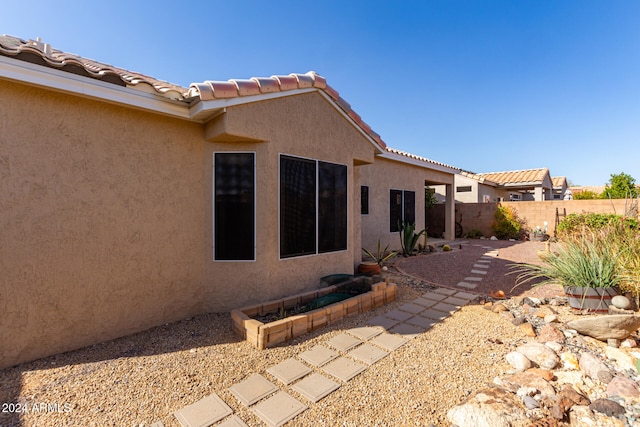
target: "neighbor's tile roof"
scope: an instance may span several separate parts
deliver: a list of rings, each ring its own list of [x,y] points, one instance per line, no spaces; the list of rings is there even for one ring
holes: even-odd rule
[[[225,81],[207,81],[200,83],[194,83],[188,88],[156,79],[152,77],[102,63],[58,50],[39,40],[26,40],[7,35],[0,35],[0,55],[11,57],[21,60],[123,86],[145,90],[144,86],[152,88],[155,92],[168,98],[188,102],[198,99],[204,101],[245,97],[278,92],[282,93],[301,89],[314,88],[325,92],[362,131],[384,149],[386,145],[378,133],[372,130],[341,96],[337,91],[327,84],[325,78],[314,72],[303,74],[292,74],[285,76],[273,76],[266,78],[236,79]]]
[[[427,158],[393,148],[389,147],[386,147],[386,151],[395,154],[416,160],[427,163],[447,168],[455,169],[456,170],[460,170],[459,168]]]
[[[24,40],[17,37],[6,35],[0,35],[0,55],[6,56],[32,63],[96,79],[121,86],[133,87],[146,85],[159,94],[172,99],[184,99],[188,89],[178,85],[163,81],[138,73],[119,68],[56,49],[39,40]]]
[[[566,185],[566,177],[564,176],[556,176],[558,177],[553,177],[551,178],[553,187],[561,187],[565,185]]]
[[[542,183],[545,177],[550,171],[546,168],[542,168],[538,169],[534,169],[511,171],[501,172],[481,173],[476,175],[497,183],[503,185],[507,184]]]

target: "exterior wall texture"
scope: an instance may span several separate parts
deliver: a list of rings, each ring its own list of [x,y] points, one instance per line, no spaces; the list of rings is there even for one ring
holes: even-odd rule
[[[180,319],[202,311],[202,260],[204,213],[202,160],[203,142],[201,126],[136,111],[0,80],[2,103],[0,111],[0,239],[0,367],[75,348],[139,331],[164,322]]]

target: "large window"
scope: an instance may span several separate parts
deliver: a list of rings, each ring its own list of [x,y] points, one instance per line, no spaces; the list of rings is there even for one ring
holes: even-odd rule
[[[283,155],[280,158],[280,257],[286,258],[347,249],[347,166]]]
[[[225,152],[226,153],[214,153],[214,259],[224,261],[238,261],[255,260],[255,153],[247,153]]]
[[[396,190],[392,189],[390,192],[390,232],[395,232],[399,231],[398,226],[399,222],[411,223],[415,224],[415,192],[413,191]]]

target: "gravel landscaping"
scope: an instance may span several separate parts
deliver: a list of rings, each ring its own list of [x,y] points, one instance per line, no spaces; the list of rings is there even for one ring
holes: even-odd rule
[[[364,325],[366,321],[420,296],[435,284],[448,286],[465,275],[477,257],[474,249],[466,245],[447,254],[435,253],[398,261],[399,267],[404,268],[408,262],[427,265],[420,271],[412,271],[409,276],[399,273],[393,266],[386,274],[398,287],[397,300],[393,303],[322,328],[277,347],[260,351],[233,334],[229,314],[209,314],[162,326],[134,335],[36,361],[0,371],[0,402],[28,409],[19,414],[5,412],[0,414],[0,426],[146,426],[160,420],[166,426],[180,426],[173,412],[216,392],[249,426],[263,425],[256,415],[239,402],[229,390],[231,386],[258,372],[276,383],[267,369],[288,358],[299,354],[353,327]],[[308,404],[309,408],[286,425],[295,426],[426,426],[430,425],[447,426],[446,413],[450,408],[509,368],[504,356],[526,340],[525,333],[503,317],[486,310],[478,303],[471,303],[370,367],[365,371],[317,403],[310,403],[292,388],[278,383],[284,391]],[[501,245],[500,256],[504,268],[511,262],[535,260],[535,253],[544,246],[534,242],[481,242],[488,245]],[[496,269],[497,274],[486,278],[480,291],[484,293],[488,289],[511,289],[514,276],[503,277],[502,270]]]

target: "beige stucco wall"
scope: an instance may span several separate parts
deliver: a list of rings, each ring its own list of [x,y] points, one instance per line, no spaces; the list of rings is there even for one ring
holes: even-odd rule
[[[437,182],[453,184],[453,175],[439,172],[405,163],[377,157],[372,165],[361,166],[361,185],[369,186],[369,215],[361,215],[362,239],[362,246],[375,251],[379,239],[383,248],[388,244],[390,249],[395,250],[401,249],[399,232],[390,232],[389,215],[390,205],[390,189],[414,191],[416,198],[415,202],[416,212],[416,231],[423,229],[425,225],[424,196],[425,182]],[[421,239],[420,244],[425,242]]]
[[[213,262],[212,241],[211,190],[205,193],[206,217],[205,305],[209,311],[223,311],[316,288],[320,285],[320,277],[336,273],[353,274],[355,259],[359,260],[360,242],[359,205],[354,200],[354,188],[359,201],[358,167],[353,164],[373,159],[374,146],[319,93],[310,93],[228,108],[226,112],[206,125],[207,138],[222,142],[226,138],[232,142],[207,143],[205,147],[205,182],[211,183],[211,164],[214,151],[256,151],[257,183],[257,259],[253,262]],[[279,258],[279,154],[292,155],[346,165],[348,169],[348,199],[349,206],[347,250],[336,252],[284,259]],[[241,136],[266,142],[240,142]]]
[[[0,110],[0,327],[0,367],[113,338],[202,311],[202,290],[204,209],[202,159],[204,145],[201,126],[189,123],[0,80],[2,103]]]

